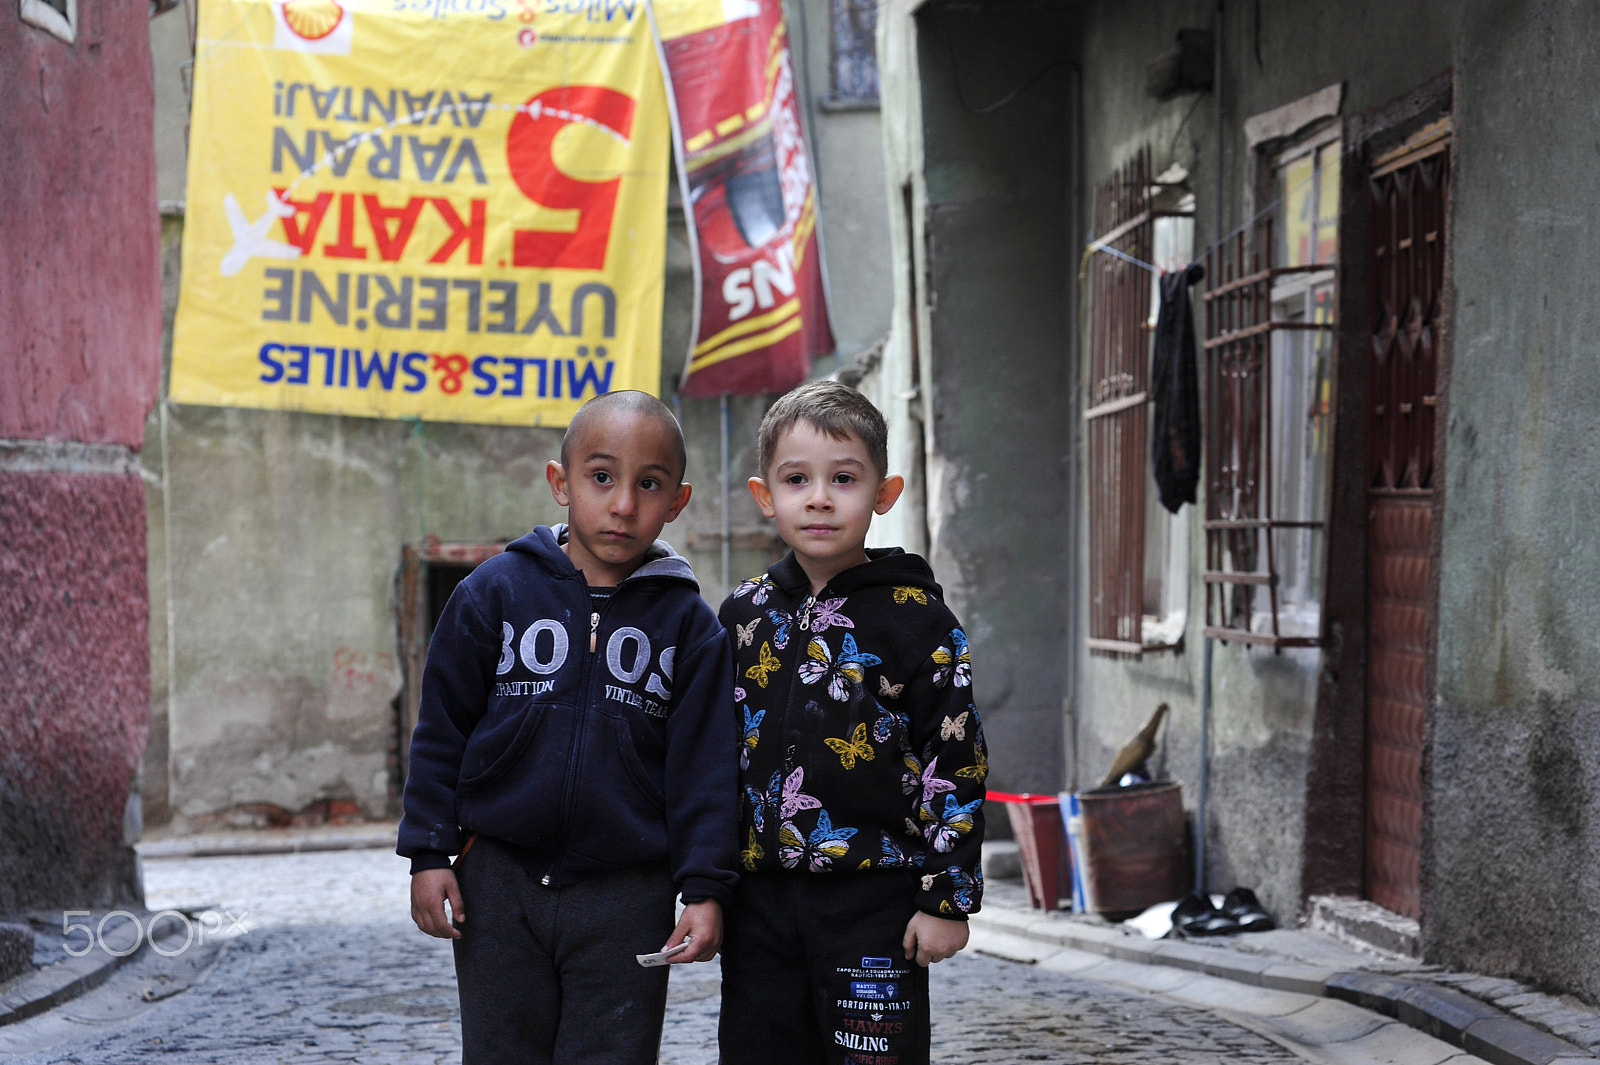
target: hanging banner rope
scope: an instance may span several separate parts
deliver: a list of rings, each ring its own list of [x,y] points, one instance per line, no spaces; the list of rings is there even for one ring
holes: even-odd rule
[[[833,351],[818,230],[817,186],[805,140],[781,0],[658,0],[652,6],[675,122],[675,151],[696,267],[696,325],[679,392],[692,397],[786,391],[805,379],[812,357]]]
[[[642,0],[286,0],[206,0],[200,11],[180,305],[174,335],[171,399],[189,403],[462,422],[563,426],[585,398],[624,387],[659,392],[669,125],[667,102]]]

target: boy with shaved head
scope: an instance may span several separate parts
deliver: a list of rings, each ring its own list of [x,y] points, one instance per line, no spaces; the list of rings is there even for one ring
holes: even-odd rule
[[[682,433],[670,410],[645,392],[617,392],[591,399],[574,417],[546,477],[569,522],[533,530],[463,579],[446,606],[429,647],[397,851],[412,859],[412,915],[422,932],[453,940],[460,997],[465,1065],[499,1062],[656,1062],[665,1006],[667,969],[639,965],[635,956],[675,950],[669,963],[709,960],[721,946],[721,910],[736,879],[737,751],[729,641],[699,591],[689,564],[657,536],[690,498]],[[674,928],[672,899],[680,893],[686,909]]]

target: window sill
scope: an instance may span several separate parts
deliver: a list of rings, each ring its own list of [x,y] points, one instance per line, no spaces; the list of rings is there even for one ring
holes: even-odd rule
[[[876,112],[880,110],[880,100],[876,97],[851,97],[828,95],[817,99],[817,108],[824,113]]]

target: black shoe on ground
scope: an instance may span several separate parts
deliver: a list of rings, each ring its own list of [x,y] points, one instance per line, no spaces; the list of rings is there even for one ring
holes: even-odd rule
[[[1181,900],[1172,913],[1172,924],[1174,932],[1181,937],[1202,937],[1231,934],[1239,930],[1238,922],[1215,907],[1205,895],[1192,894]]]
[[[1245,932],[1253,932],[1270,930],[1276,927],[1274,919],[1266,912],[1250,889],[1242,887],[1236,887],[1226,896],[1220,912],[1237,922],[1238,930]]]

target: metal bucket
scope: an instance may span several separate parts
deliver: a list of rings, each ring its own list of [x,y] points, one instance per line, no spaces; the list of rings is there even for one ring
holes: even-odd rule
[[[1187,857],[1187,840],[1180,786],[1172,782],[1119,788],[1110,788],[1078,793],[1085,857],[1083,874],[1092,908],[1101,913],[1138,912],[1156,903],[1180,898],[1190,891],[1191,870]]]

